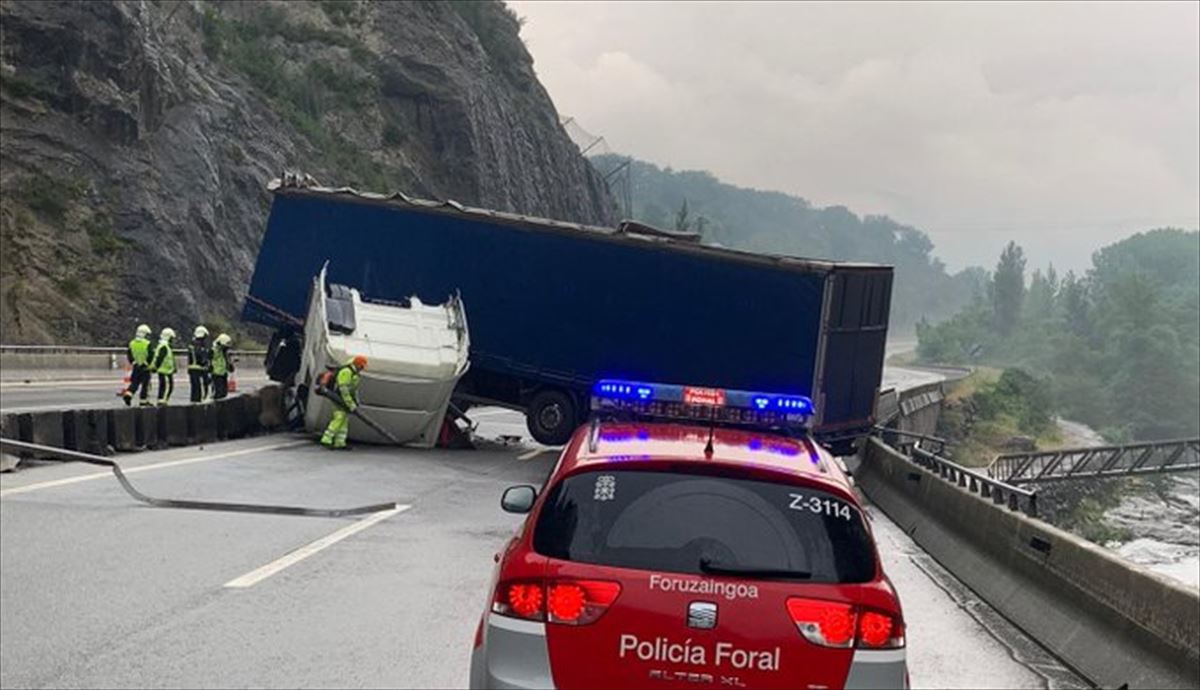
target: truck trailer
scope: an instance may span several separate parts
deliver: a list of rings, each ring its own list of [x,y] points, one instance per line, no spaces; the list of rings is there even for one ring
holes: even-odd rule
[[[431,201],[329,188],[287,178],[270,184],[274,200],[243,311],[243,319],[277,328],[269,359],[281,345],[295,348],[307,308],[310,279],[328,262],[328,281],[356,287],[366,298],[398,301],[413,296],[431,303],[458,293],[471,315],[471,367],[453,391],[456,406],[495,405],[524,411],[531,436],[543,444],[560,445],[586,419],[591,388],[600,378],[653,381],[807,396],[814,402],[813,434],[837,453],[851,452],[853,442],[871,428],[883,365],[893,273],[891,266],[828,261],[748,252],[701,244],[698,237],[624,221],[617,227],[596,227]],[[274,378],[291,377],[290,367],[268,366]]]

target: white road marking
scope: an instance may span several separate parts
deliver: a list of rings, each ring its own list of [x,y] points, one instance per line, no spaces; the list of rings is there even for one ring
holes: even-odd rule
[[[389,510],[385,510],[368,516],[295,550],[276,560],[227,582],[223,586],[227,588],[248,588],[297,563],[343,540],[393,516],[409,509],[411,505],[405,504]]]
[[[210,461],[308,444],[310,441],[290,441],[287,442],[242,449],[209,455],[198,456],[122,469],[125,475]],[[31,484],[0,490],[0,497],[26,493],[43,489],[58,487],[111,476],[111,471],[105,471]]]
[[[531,450],[521,455],[517,456],[517,460],[529,460],[541,454],[554,450],[553,448],[543,447]]]

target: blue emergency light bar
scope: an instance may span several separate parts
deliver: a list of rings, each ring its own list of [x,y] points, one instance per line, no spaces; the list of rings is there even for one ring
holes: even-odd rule
[[[648,416],[695,419],[755,426],[804,425],[814,413],[812,401],[804,396],[745,391],[728,389],[607,379],[602,379],[593,386],[592,410],[624,410]]]

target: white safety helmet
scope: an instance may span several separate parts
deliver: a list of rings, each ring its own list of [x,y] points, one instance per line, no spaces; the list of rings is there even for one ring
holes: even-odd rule
[[[160,340],[170,340],[176,338],[176,332],[172,328],[168,327],[162,330],[160,334]]]
[[[149,336],[153,332],[150,326],[146,324],[139,324],[136,329],[136,337],[145,337]]]
[[[228,346],[232,344],[232,340],[229,335],[225,333],[220,333],[216,338],[214,342],[223,346]]]
[[[194,338],[198,339],[207,337],[209,333],[208,329],[202,325],[198,325],[194,331]]]

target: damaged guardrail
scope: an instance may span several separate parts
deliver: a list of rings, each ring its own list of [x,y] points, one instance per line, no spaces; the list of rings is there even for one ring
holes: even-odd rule
[[[1014,486],[980,471],[960,465],[940,455],[948,445],[945,440],[934,436],[880,427],[876,427],[875,432],[885,443],[908,458],[914,463],[930,470],[944,479],[997,504],[1004,504],[1011,510],[1019,510],[1032,517],[1037,517],[1038,508],[1036,491]]]
[[[983,473],[966,467],[915,446],[911,451],[911,458],[913,462],[934,472],[944,479],[997,504],[1004,504],[1011,510],[1019,510],[1032,517],[1037,517],[1037,492],[1006,484]]]

